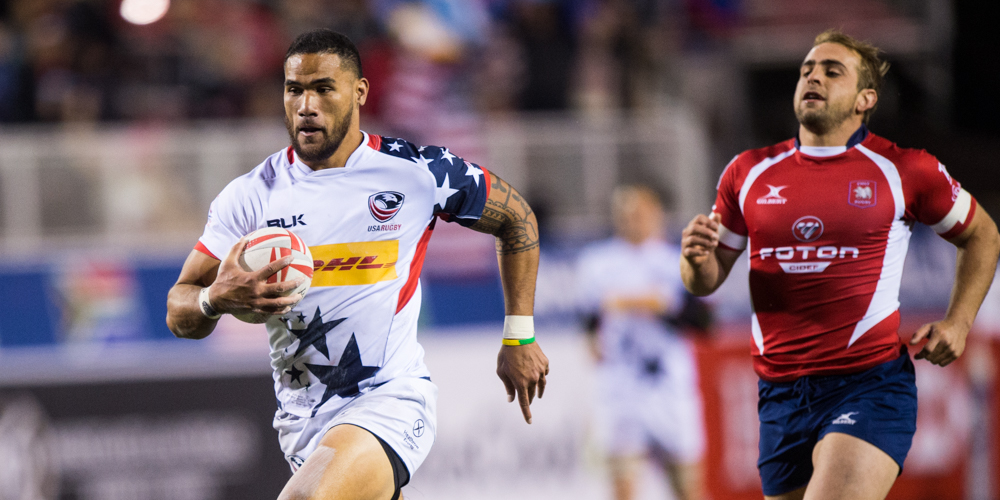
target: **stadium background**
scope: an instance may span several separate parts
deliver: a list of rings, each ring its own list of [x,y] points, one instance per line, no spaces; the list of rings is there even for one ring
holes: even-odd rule
[[[715,179],[732,154],[787,138],[796,130],[790,104],[798,65],[816,33],[835,26],[884,48],[893,64],[871,129],[905,146],[928,148],[992,213],[1000,215],[1000,181],[993,167],[1000,151],[1000,69],[994,64],[1000,33],[989,24],[988,3],[965,0],[423,0],[0,0],[0,278],[0,499],[273,499],[288,476],[269,422],[274,409],[264,330],[228,318],[206,341],[176,341],[164,326],[166,292],[200,232],[209,202],[226,183],[288,143],[280,118],[281,60],[290,38],[305,29],[330,26],[357,41],[373,91],[361,123],[370,132],[444,146],[495,171],[524,191],[541,219],[543,246],[537,301],[538,336],[553,364],[548,393],[533,406],[534,426],[525,426],[493,373],[503,307],[491,238],[444,224],[434,233],[422,279],[425,300],[420,337],[440,392],[438,443],[404,494],[409,498],[609,498],[610,489],[589,429],[591,365],[572,309],[573,259],[582,244],[609,235],[609,186],[619,182],[644,182],[661,191],[672,209],[674,236],[690,216],[709,208]],[[995,379],[1000,356],[1000,292],[993,291],[983,309],[962,361],[943,370],[918,362],[921,413],[913,450],[891,499],[1000,499],[1000,390]],[[712,301],[717,326],[698,343],[709,434],[709,483],[715,499],[757,498],[755,379],[750,367],[745,261]],[[953,273],[954,250],[923,227],[915,232],[903,284],[904,334],[944,310]],[[666,498],[662,479],[652,471],[642,498]],[[156,21],[157,5],[170,7]]]

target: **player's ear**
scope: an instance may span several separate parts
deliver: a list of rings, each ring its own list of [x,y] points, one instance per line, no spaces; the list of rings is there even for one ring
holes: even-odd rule
[[[359,106],[364,105],[366,101],[369,90],[369,83],[367,79],[362,77],[357,80],[355,89],[357,102]]]
[[[863,114],[870,109],[874,108],[877,102],[878,98],[877,92],[873,89],[862,89],[859,93],[856,100],[855,110],[857,114]]]

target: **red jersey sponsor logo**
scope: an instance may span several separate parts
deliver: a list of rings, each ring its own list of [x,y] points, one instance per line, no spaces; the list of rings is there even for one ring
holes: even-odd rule
[[[868,180],[856,180],[849,183],[849,193],[848,204],[861,208],[868,208],[876,205],[877,199],[877,182]]]
[[[762,248],[759,253],[760,259],[775,258],[780,261],[792,261],[790,262],[779,262],[779,265],[784,272],[789,274],[820,273],[825,271],[833,259],[858,258],[861,251],[855,247],[822,246],[818,248],[814,246],[785,246],[777,247]],[[802,261],[795,261],[797,254]]]
[[[823,234],[824,226],[822,220],[814,216],[805,216],[796,220],[792,226],[792,232],[794,237],[798,240],[804,242],[811,242],[817,240]]]

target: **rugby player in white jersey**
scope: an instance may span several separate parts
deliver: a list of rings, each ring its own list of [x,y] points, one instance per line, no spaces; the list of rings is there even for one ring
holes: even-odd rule
[[[685,293],[677,264],[679,249],[664,239],[665,211],[653,189],[640,185],[627,185],[616,188],[612,196],[612,211],[615,229],[615,237],[589,246],[580,254],[577,267],[577,287],[579,310],[584,318],[592,352],[597,363],[595,428],[602,448],[607,456],[616,500],[636,499],[638,482],[646,458],[651,459],[664,470],[678,500],[701,500],[704,494],[701,464],[705,447],[702,404],[693,344],[678,331],[689,296]]]
[[[881,80],[888,67],[874,47],[836,31],[819,34],[801,66],[793,104],[800,125],[797,138],[739,154],[724,170],[711,216],[699,215],[683,231],[681,268],[686,287],[695,295],[707,295],[722,285],[738,256],[746,249],[749,254],[754,368],[759,377],[760,456],[758,466],[766,499],[837,499],[872,500],[885,498],[899,473],[916,429],[917,399],[913,364],[899,337],[899,288],[910,231],[916,221],[927,225],[958,248],[956,275],[945,318],[920,327],[909,339],[911,346],[927,340],[915,357],[944,367],[962,355],[970,328],[992,281],[1000,251],[1000,236],[992,219],[933,156],[925,151],[900,147],[868,131],[865,126],[878,101]]]
[[[428,239],[438,218],[495,235],[507,315],[496,369],[510,400],[518,399],[525,420],[531,424],[530,402],[543,394],[549,363],[534,339],[532,316],[539,247],[535,215],[519,193],[496,175],[437,146],[418,147],[403,140],[384,138],[360,130],[359,107],[365,103],[369,88],[356,47],[344,36],[325,29],[298,36],[286,53],[284,92],[285,118],[292,146],[271,156],[251,172],[232,181],[213,202],[203,236],[189,256],[168,298],[168,325],[177,337],[199,339],[211,334],[220,314],[266,313],[278,410],[274,422],[282,449],[294,473],[278,498],[383,500],[400,498],[400,489],[428,454],[436,431],[436,389],[423,362],[423,351],[416,339],[416,323],[420,305],[419,275]],[[248,233],[268,225],[291,228],[310,247],[314,260],[313,285],[303,300],[281,295],[300,283],[266,284],[266,278],[291,262],[286,257],[256,272],[244,272],[236,261]]]

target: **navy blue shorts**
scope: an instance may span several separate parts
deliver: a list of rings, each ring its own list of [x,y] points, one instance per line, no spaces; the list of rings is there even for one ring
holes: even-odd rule
[[[829,432],[839,432],[854,436],[874,445],[892,457],[902,470],[904,460],[910,448],[916,428],[917,408],[917,394],[913,364],[904,348],[899,358],[855,374],[824,376],[805,376],[793,382],[781,383],[759,381],[758,411],[760,422],[759,458],[758,463],[764,494],[768,496],[783,494],[805,486],[813,473],[812,452],[816,443]]]

